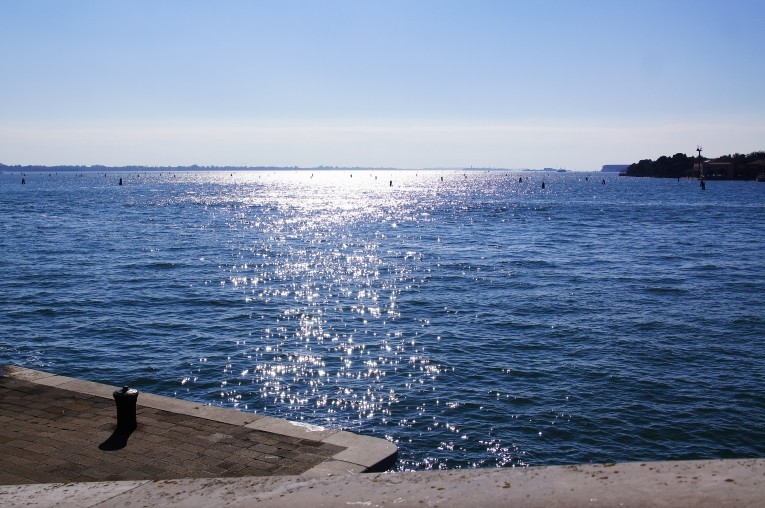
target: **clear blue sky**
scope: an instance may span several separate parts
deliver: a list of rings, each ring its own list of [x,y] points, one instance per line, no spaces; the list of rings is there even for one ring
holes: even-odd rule
[[[301,165],[429,167],[486,166],[512,168],[558,166],[574,169],[599,169],[602,164],[625,163],[680,152],[693,154],[698,143],[708,156],[765,149],[765,4],[762,0],[446,1],[391,1],[0,0],[0,161],[6,164]]]

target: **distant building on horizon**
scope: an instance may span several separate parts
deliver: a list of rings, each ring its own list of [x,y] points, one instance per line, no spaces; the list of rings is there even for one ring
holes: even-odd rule
[[[619,172],[617,173],[625,172],[629,166],[628,164],[612,164],[610,165],[603,165],[601,171],[604,172]]]

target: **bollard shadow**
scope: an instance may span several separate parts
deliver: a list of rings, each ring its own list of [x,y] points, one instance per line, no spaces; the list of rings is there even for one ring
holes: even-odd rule
[[[130,436],[133,432],[133,430],[124,430],[116,429],[111,436],[98,446],[98,449],[104,451],[116,451],[125,448],[126,445]]]

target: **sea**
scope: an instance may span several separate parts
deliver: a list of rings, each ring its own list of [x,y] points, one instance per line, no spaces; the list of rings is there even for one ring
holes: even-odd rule
[[[696,180],[629,178],[606,173],[434,170],[355,170],[2,172],[0,178],[0,362],[202,403],[385,438],[399,446],[398,471],[765,456],[765,183],[709,180],[704,191]]]

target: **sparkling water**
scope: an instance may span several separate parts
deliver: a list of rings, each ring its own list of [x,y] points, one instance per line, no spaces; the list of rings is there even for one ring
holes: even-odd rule
[[[349,171],[2,173],[0,183],[0,362],[222,406],[388,438],[400,447],[400,470],[700,458],[763,457],[765,444],[765,183],[709,181],[703,192],[696,181],[628,178],[592,173],[353,170]]]

